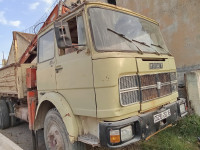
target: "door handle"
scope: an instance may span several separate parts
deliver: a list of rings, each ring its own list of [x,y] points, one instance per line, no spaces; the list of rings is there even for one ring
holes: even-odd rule
[[[63,69],[64,68],[60,65],[58,66],[56,66],[55,71],[56,69],[56,73],[58,73],[58,71]]]

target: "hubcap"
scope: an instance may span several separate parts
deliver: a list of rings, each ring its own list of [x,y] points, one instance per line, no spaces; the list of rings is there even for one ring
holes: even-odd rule
[[[52,124],[50,127],[48,132],[47,133],[47,137],[48,143],[50,150],[64,150],[64,144],[62,136],[58,128],[55,124]]]

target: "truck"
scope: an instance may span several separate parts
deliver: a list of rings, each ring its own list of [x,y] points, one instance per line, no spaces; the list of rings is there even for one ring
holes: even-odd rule
[[[52,13],[47,20],[52,20],[52,15],[54,20],[45,24],[33,40],[17,64],[3,67],[0,71],[1,80],[5,80],[3,86],[8,87],[7,90],[1,90],[0,111],[1,116],[0,123],[1,129],[9,127],[11,122],[17,118],[27,121],[33,137],[33,148],[37,149],[37,131],[43,128],[45,143],[47,150],[55,149],[72,150],[82,150],[86,149],[86,145],[91,145],[97,147],[119,148],[139,141],[148,139],[155,134],[168,127],[187,114],[187,108],[185,100],[178,97],[176,68],[174,58],[170,53],[166,46],[159,28],[159,24],[154,20],[121,7],[105,3],[97,2],[85,2],[76,4],[71,8],[58,8],[54,9],[55,12],[60,11],[65,12],[60,15],[56,16]],[[11,75],[15,92],[11,92],[13,88],[9,88],[11,81]],[[35,57],[37,58],[37,64],[32,63]]]

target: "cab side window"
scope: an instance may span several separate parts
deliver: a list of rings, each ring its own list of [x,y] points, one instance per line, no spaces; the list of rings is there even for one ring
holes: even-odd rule
[[[74,18],[68,21],[69,31],[70,31],[71,39],[73,44],[78,44],[78,40],[77,27],[76,17],[74,17]]]
[[[83,18],[82,16],[79,16],[75,17],[67,21],[68,23],[69,30],[71,38],[72,45],[85,44],[86,44],[85,34],[85,30],[84,25]],[[78,47],[79,46],[74,46],[74,47],[62,49],[58,50],[60,51],[59,53],[60,57],[62,55],[68,54],[74,52],[75,52]]]
[[[54,30],[51,30],[39,38],[39,54],[38,59],[39,63],[52,59],[54,56]]]

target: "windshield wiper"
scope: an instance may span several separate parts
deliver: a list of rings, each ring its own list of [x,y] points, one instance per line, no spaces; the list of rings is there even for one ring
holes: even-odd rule
[[[154,49],[144,42],[139,41],[132,39],[132,41],[133,41],[146,46],[153,49],[154,50],[156,54],[160,55],[160,53],[156,50]]]
[[[153,46],[160,47],[158,48],[164,49],[161,45],[157,44],[159,45],[154,44],[150,44]]]
[[[131,40],[127,38],[124,34],[120,33],[117,32],[109,28],[107,28],[107,30],[112,32],[116,34],[130,42],[133,42]]]
[[[121,37],[132,43],[133,43],[132,40],[131,40],[124,35],[125,34],[119,33],[109,28],[106,29],[111,32],[116,34]],[[139,52],[139,53],[143,54],[143,52],[139,47],[134,44],[137,48]]]
[[[143,42],[136,40],[132,39],[132,41],[133,41],[146,46],[149,47],[151,47],[149,45],[144,42]]]
[[[172,56],[172,54],[168,51],[164,49],[161,45],[157,44],[152,44],[150,45],[155,46],[162,49],[167,52],[168,55]]]

